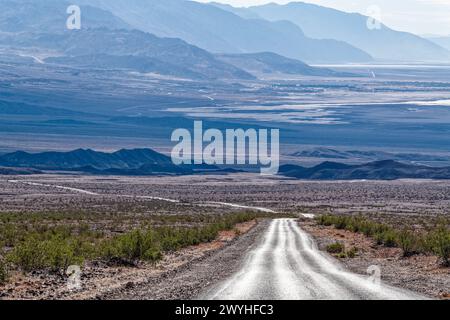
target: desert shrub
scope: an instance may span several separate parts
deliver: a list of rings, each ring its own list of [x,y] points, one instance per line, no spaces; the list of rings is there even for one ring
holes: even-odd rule
[[[47,250],[50,254],[49,255],[48,266],[52,271],[56,271],[65,270],[71,265],[81,265],[89,254],[90,251],[87,245],[78,240],[73,238],[69,238],[63,239],[58,236],[48,242],[47,246]]]
[[[329,253],[336,254],[344,253],[345,249],[345,248],[344,244],[338,242],[334,242],[336,243],[331,244],[326,247],[326,251]]]
[[[340,216],[327,215],[323,215],[316,218],[317,223],[320,225],[329,226],[334,225],[335,228],[339,229],[343,229],[354,232],[359,232],[364,234],[367,236],[373,236],[378,233],[382,233],[390,229],[385,225],[373,222],[361,216],[354,217]]]
[[[362,227],[363,223],[363,222],[362,218],[358,217],[352,217],[348,219],[346,227],[346,230],[357,233],[358,231],[359,233]]]
[[[358,250],[356,247],[354,247],[352,248],[346,252],[346,256],[349,258],[355,258],[357,256]]]
[[[329,226],[333,225],[334,221],[333,216],[327,215],[321,215],[317,217],[316,216],[316,220],[319,225],[328,226]]]
[[[6,224],[8,225],[0,226],[0,239],[4,246],[6,246],[10,247],[14,245],[21,238],[23,231],[11,224]]]
[[[411,231],[406,229],[401,230],[397,230],[389,225],[375,222],[360,216],[354,217],[331,215],[324,215],[316,218],[316,222],[320,225],[324,225],[329,226],[333,225],[338,229],[345,229],[354,232],[358,232],[374,239],[378,245],[383,245],[387,247],[400,247],[403,251],[404,256],[408,256],[415,253],[432,253],[438,255],[442,260],[445,265],[449,266],[450,262],[450,230],[448,226],[448,221],[442,221],[439,226],[433,230],[419,234],[415,234]],[[350,251],[345,253],[347,257],[353,254]]]
[[[416,252],[418,243],[416,236],[410,231],[405,229],[397,233],[397,241],[400,248],[402,249],[404,257],[406,257],[410,256]]]
[[[335,228],[339,229],[343,229],[354,232],[359,232],[363,233],[368,236],[374,237],[378,245],[382,245],[382,244],[388,247],[395,247],[397,243],[396,235],[393,229],[385,225],[373,222],[363,218],[363,217],[330,216],[329,216],[323,216],[317,219],[318,223],[324,225],[334,225]]]
[[[162,250],[166,252],[171,251],[176,251],[184,247],[210,241],[216,238],[219,228],[208,227],[194,228],[174,228],[167,227],[163,228],[159,228],[157,231],[160,241]]]
[[[73,213],[74,221],[78,223],[58,224],[54,222],[72,219],[72,214],[55,213],[43,213],[27,215],[25,221],[23,215],[13,213],[0,216],[0,248],[8,246],[8,252],[5,256],[9,266],[26,272],[41,270],[57,272],[65,269],[71,265],[79,265],[87,259],[97,259],[114,260],[120,262],[134,262],[141,260],[154,262],[160,260],[165,252],[174,251],[187,246],[213,241],[221,230],[232,230],[236,224],[252,220],[266,215],[247,212],[227,215],[169,216],[160,217],[149,220],[142,219],[135,230],[118,235],[109,235],[108,230],[120,230],[124,223],[123,217],[117,219],[117,228],[110,225],[106,232],[93,231],[84,213]],[[155,227],[154,225],[179,224],[180,220],[193,227]]]
[[[384,240],[384,232],[376,232],[374,235],[374,239],[377,245],[382,245]]]
[[[163,227],[165,228],[158,228],[157,235],[160,240],[161,244],[161,249],[164,251],[175,251],[180,249],[184,245],[188,245],[188,242],[194,241],[195,236],[194,231],[188,232],[188,230],[177,228]]]
[[[83,262],[84,258],[81,253],[82,250],[80,244],[74,238],[65,238],[56,234],[51,237],[43,240],[39,236],[33,235],[29,237],[24,241],[16,246],[8,255],[8,260],[26,272],[37,270],[42,270],[47,269],[54,272],[64,270],[69,266],[75,264],[80,264]]]
[[[155,262],[162,258],[164,252],[176,251],[182,248],[189,246],[212,241],[217,238],[220,230],[232,230],[236,224],[252,220],[256,218],[256,214],[252,213],[238,213],[240,214],[229,215],[221,217],[217,217],[207,224],[203,226],[190,228],[186,227],[181,228],[177,227],[165,227],[151,228],[140,230],[135,230],[125,234],[116,237],[111,240],[106,241],[101,245],[100,256],[108,260],[123,261],[129,263],[138,260],[142,260]],[[212,218],[204,218],[208,221]]]
[[[450,266],[450,260],[449,262],[450,252],[450,230],[446,225],[442,224],[433,231],[428,235],[428,243],[430,248],[435,254],[441,258],[445,266]]]
[[[372,225],[372,224],[367,221],[363,221],[360,226],[359,231],[360,232],[364,234],[366,236],[372,236],[374,233],[374,229]]]
[[[433,253],[433,251],[429,244],[428,239],[429,238],[428,233],[424,232],[426,233],[421,233],[416,235],[416,246],[415,250],[417,254]]]
[[[145,260],[154,262],[162,258],[162,254],[155,230],[149,229],[145,231],[135,230],[107,241],[103,243],[100,256],[109,260],[123,260],[129,262],[136,260]]]
[[[371,237],[375,236],[377,234],[381,234],[386,231],[389,230],[389,227],[385,225],[381,224],[371,221],[367,220],[363,220],[362,222],[361,220],[359,231],[365,235]]]
[[[334,224],[337,229],[342,229],[340,230],[346,229],[349,224],[349,219],[346,217],[339,217],[335,223]]]
[[[8,277],[8,268],[6,263],[1,257],[0,259],[0,285],[4,284],[7,281]]]
[[[397,237],[396,233],[392,230],[387,230],[382,233],[383,243],[383,245],[386,247],[390,247],[390,248],[398,246],[397,245]]]

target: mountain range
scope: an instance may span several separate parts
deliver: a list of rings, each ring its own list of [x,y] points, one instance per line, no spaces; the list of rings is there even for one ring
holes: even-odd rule
[[[142,175],[172,175],[213,173],[219,174],[236,171],[229,169],[221,169],[215,166],[207,165],[174,165],[171,158],[167,156],[150,149],[134,149],[130,150],[124,149],[111,153],[95,151],[88,149],[78,149],[73,151],[63,152],[53,152],[31,153],[21,151],[5,154],[0,156],[0,174],[36,174],[45,171],[63,171],[84,173],[102,175],[127,175],[131,176]]]
[[[255,79],[252,75],[234,66],[221,61],[207,51],[191,45],[179,39],[169,38],[160,38],[146,32],[131,30],[86,29],[64,35],[55,35],[39,37],[36,44],[44,45],[48,48],[62,51],[65,56],[47,58],[45,62],[74,65],[80,67],[100,68],[105,67],[130,69],[146,73],[152,72],[175,76],[200,79],[228,79],[232,78],[241,79]],[[37,38],[32,37],[32,41]]]
[[[117,0],[79,0],[84,4],[97,7],[110,12],[121,19],[134,28],[163,37],[172,37],[179,38],[214,53],[246,53],[271,52],[291,58],[311,62],[364,62],[371,61],[372,57],[362,50],[342,41],[331,39],[315,39],[305,36],[301,28],[289,21],[270,21],[263,19],[247,19],[213,5],[183,0],[131,0],[127,1]]]
[[[60,171],[76,171],[88,173],[106,174],[110,173],[135,175],[139,173],[144,175],[153,174],[183,174],[192,172],[189,168],[178,167],[172,163],[171,158],[150,149],[121,150],[111,153],[100,152],[92,150],[80,149],[68,152],[57,152],[29,153],[21,151],[7,154],[0,156],[0,166],[12,168],[30,168],[39,170]]]
[[[450,162],[450,156],[444,156],[427,154],[411,153],[397,153],[373,150],[339,150],[331,148],[321,147],[309,149],[296,152],[292,154],[293,157],[304,158],[329,159],[360,161],[392,160],[407,162]]]
[[[5,0],[0,11],[0,45],[27,50],[38,48],[49,52],[48,57],[43,57],[43,61],[50,64],[60,64],[78,67],[120,69],[125,69],[149,73],[156,73],[185,78],[208,79],[225,79],[229,78],[248,79],[255,78],[246,72],[219,60],[207,51],[189,44],[180,39],[159,38],[154,35],[133,29],[120,19],[107,11],[89,6],[82,6],[82,29],[69,31],[64,27],[68,15],[64,12],[70,3],[56,0],[31,1],[25,0]]]
[[[298,2],[292,2],[284,5],[272,3],[265,5],[246,8],[234,8],[229,6],[217,5],[224,10],[228,10],[243,17],[248,17],[250,11],[253,16],[273,22],[280,21],[287,21],[299,26],[306,36],[316,39],[333,39],[345,42],[364,51],[377,60],[402,61],[450,61],[450,52],[444,48],[433,42],[410,33],[396,31],[383,24],[363,15],[356,13],[349,13],[313,4]],[[374,26],[369,28],[370,23]]]
[[[130,176],[204,174],[204,173],[219,174],[236,172],[236,170],[219,168],[215,166],[202,165],[198,166],[189,165],[177,166],[173,164],[171,158],[167,156],[149,149],[138,149],[128,150],[124,149],[111,153],[102,152],[86,149],[79,149],[74,151],[64,152],[29,153],[21,151],[0,155],[0,175],[14,175],[37,174],[45,172],[65,171],[101,175],[126,175]],[[311,168],[307,168],[296,165],[284,165],[280,167],[279,175],[298,179],[319,180],[355,180],[359,179],[374,180],[390,180],[410,178],[421,179],[450,179],[450,167],[433,167],[403,163],[391,160],[384,160],[357,165],[349,165],[333,162],[326,162]]]
[[[347,76],[326,69],[311,67],[300,61],[283,57],[272,53],[269,60],[266,53],[245,54],[241,57],[236,53],[230,62],[224,56],[211,53],[204,49],[186,42],[191,39],[180,34],[176,37],[162,37],[172,35],[144,28],[128,17],[135,24],[129,24],[111,12],[91,5],[91,1],[81,6],[82,18],[82,30],[66,30],[65,20],[68,16],[65,11],[70,3],[57,0],[43,0],[38,2],[29,0],[5,0],[0,11],[0,46],[13,48],[15,52],[40,50],[46,53],[38,61],[52,65],[61,65],[81,68],[130,70],[145,73],[153,73],[182,78],[203,80],[220,79],[238,79],[249,80],[257,78],[245,69],[236,59],[245,60],[250,65],[261,65],[261,56],[266,57],[264,71],[282,73],[286,71],[286,61],[296,66],[288,72],[300,75],[335,76]],[[175,0],[172,7],[169,2],[158,2],[157,8],[166,10],[160,22],[170,24],[183,18],[170,19],[170,15],[175,13],[188,4],[184,1]],[[134,7],[134,14],[140,8],[144,11],[156,3],[135,1],[129,4]],[[241,22],[250,23],[244,19],[212,6],[206,6],[207,10],[219,11],[221,15],[229,16]],[[120,4],[111,2],[107,6],[100,1],[96,5],[113,10]],[[262,31],[252,25],[245,27],[257,33]],[[303,43],[295,51],[310,50]],[[265,34],[259,42],[264,43],[267,39]],[[232,21],[224,21],[224,28]],[[254,36],[249,35],[245,43]],[[273,49],[270,45],[262,48]],[[206,5],[196,4],[202,8]],[[318,54],[311,52],[312,57]],[[203,26],[195,26],[201,30]],[[335,57],[340,56],[338,50]],[[203,48],[210,49],[209,45]]]
[[[70,152],[55,152],[29,153],[21,151],[10,153],[0,156],[0,164],[5,167],[23,167],[34,168],[44,170],[59,170],[80,168],[89,166],[100,170],[113,168],[120,169],[135,169],[147,164],[165,166],[172,161],[166,156],[149,149],[142,149],[128,150],[124,149],[113,153],[100,152],[88,149],[78,149]]]
[[[375,59],[407,60],[449,60],[450,52],[435,43],[408,33],[394,31],[383,25],[380,30],[369,30],[366,25],[367,17],[303,3],[292,3],[285,5],[272,4],[247,8],[234,8],[230,6],[182,0],[78,0],[82,14],[82,30],[66,30],[67,8],[71,3],[64,0],[3,0],[0,12],[0,46],[27,56],[37,48],[43,52],[42,57],[35,58],[36,62],[80,68],[99,69],[117,69],[159,74],[180,78],[205,80],[232,79],[251,80],[269,74],[289,74],[331,77],[352,76],[327,69],[311,67],[307,63],[323,63],[370,62]]]
[[[384,160],[358,165],[348,165],[340,163],[330,162],[325,162],[317,166],[310,168],[294,165],[285,165],[280,167],[279,174],[284,176],[298,179],[317,180],[386,180],[409,179],[450,179],[450,167],[446,167],[440,168],[400,163],[392,160]]]

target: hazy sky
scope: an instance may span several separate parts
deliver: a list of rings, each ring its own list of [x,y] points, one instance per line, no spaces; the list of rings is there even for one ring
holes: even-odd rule
[[[413,32],[417,34],[431,34],[450,35],[450,0],[304,0],[303,2],[313,3],[349,12],[359,12],[366,15],[369,7],[376,5],[381,9],[381,21],[396,30]],[[281,4],[293,1],[285,0],[216,0],[214,1],[230,4],[234,6],[243,6],[258,5],[272,2],[276,2]],[[209,2],[209,0],[197,0],[201,2]]]

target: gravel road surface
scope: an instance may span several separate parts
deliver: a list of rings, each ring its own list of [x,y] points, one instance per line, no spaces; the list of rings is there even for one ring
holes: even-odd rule
[[[285,300],[328,299],[351,300],[357,299],[374,300],[386,299],[391,300],[398,300],[423,299],[424,297],[405,290],[391,287],[379,282],[377,277],[365,277],[351,273],[345,270],[325,253],[319,251],[311,237],[300,228],[296,220],[292,219],[278,219],[273,221],[255,249],[250,252],[240,270],[228,279],[216,286],[211,287],[198,297],[202,299],[237,300],[255,300],[266,299]]]

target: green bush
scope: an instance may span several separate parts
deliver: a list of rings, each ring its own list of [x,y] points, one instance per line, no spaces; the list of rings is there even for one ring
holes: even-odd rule
[[[323,225],[334,225],[335,228],[339,229],[343,229],[354,232],[361,232],[367,236],[374,237],[378,245],[382,245],[382,244],[388,247],[395,247],[397,243],[396,235],[393,229],[385,225],[373,222],[366,219],[360,216],[356,217],[340,216],[336,216],[328,215],[326,216],[321,216],[316,219],[317,223]]]
[[[17,227],[9,224],[8,225],[0,226],[0,239],[4,246],[6,246],[10,247],[14,246],[21,237],[23,232],[23,230],[21,230]]]
[[[324,215],[316,218],[316,222],[320,225],[333,226],[338,229],[345,229],[354,232],[359,232],[374,239],[378,245],[383,245],[387,247],[400,247],[403,251],[404,256],[409,256],[416,253],[426,253],[430,252],[436,254],[442,259],[444,264],[448,266],[450,263],[450,230],[448,226],[448,222],[443,221],[439,226],[427,233],[415,234],[409,230],[397,230],[385,224],[375,222],[361,216],[353,217],[334,215]],[[350,256],[353,254],[349,251],[345,256]]]
[[[333,216],[327,215],[321,215],[317,217],[316,216],[316,220],[319,225],[329,226],[333,225],[334,221]]]
[[[4,260],[0,258],[0,285],[1,285],[7,282],[8,276],[8,269],[7,265]]]
[[[346,229],[349,224],[349,218],[345,217],[340,217],[334,224],[337,229]]]
[[[382,233],[390,229],[387,226],[370,221],[361,216],[353,217],[333,215],[323,215],[316,218],[317,223],[320,225],[329,226],[334,225],[335,228],[339,229],[343,229],[354,232],[359,232],[364,234],[367,236],[373,236],[378,233]]]
[[[75,264],[81,264],[84,259],[80,252],[81,250],[79,242],[72,238],[65,238],[60,235],[54,235],[48,239],[43,240],[38,236],[32,235],[23,242],[16,246],[8,256],[9,261],[22,269],[23,271],[28,272],[35,270],[42,270],[47,269],[51,271],[63,271],[69,266]]]
[[[396,233],[392,230],[387,230],[381,233],[382,239],[382,244],[386,247],[391,247],[389,248],[397,247],[397,237]]]
[[[344,244],[337,242],[332,244],[331,244],[326,247],[326,251],[329,253],[336,254],[344,253],[345,249],[345,248]]]
[[[450,230],[446,225],[442,224],[435,230],[429,234],[428,238],[428,242],[431,249],[435,254],[441,258],[445,266],[450,266],[450,260],[449,262],[450,252]]]
[[[162,258],[162,254],[160,246],[157,238],[157,234],[152,230],[150,229],[145,231],[135,230],[107,241],[103,243],[100,256],[109,260],[123,260],[128,262],[132,262],[140,259],[154,262]]]
[[[348,258],[355,258],[357,256],[358,250],[356,247],[354,247],[352,248],[346,252],[346,254]]]
[[[377,245],[382,245],[384,241],[384,232],[378,232],[374,234],[374,239]]]
[[[130,263],[140,260],[155,262],[161,259],[165,252],[171,252],[189,246],[212,241],[217,238],[220,230],[232,230],[236,224],[252,220],[256,218],[256,214],[250,213],[240,213],[216,218],[211,222],[205,226],[192,228],[164,227],[135,230],[125,234],[116,237],[103,243],[100,250],[100,256],[108,260],[116,260]]]
[[[120,235],[106,237],[104,233],[96,231],[92,231],[87,221],[74,224],[54,225],[42,220],[59,221],[71,219],[72,215],[56,213],[47,214],[43,213],[33,214],[27,217],[26,223],[21,224],[23,215],[13,214],[0,215],[0,248],[4,246],[11,247],[5,258],[9,266],[28,272],[38,270],[61,272],[71,265],[80,265],[87,259],[96,259],[115,260],[121,262],[134,262],[141,260],[155,262],[161,259],[164,253],[178,250],[184,247],[212,241],[216,238],[221,230],[232,230],[236,224],[252,220],[258,217],[266,217],[266,215],[248,212],[224,215],[174,216],[167,216],[161,217],[156,224],[154,220],[148,221],[146,225],[176,224],[182,222],[193,225],[195,227],[148,227],[143,223],[136,229]],[[4,277],[5,269],[1,264],[0,277]],[[74,216],[76,221],[84,214]],[[124,222],[118,220],[118,225]]]
[[[397,236],[398,242],[399,247],[402,249],[404,257],[406,257],[410,256],[416,252],[418,243],[418,239],[416,237],[411,231],[407,230],[403,230],[399,232]]]

